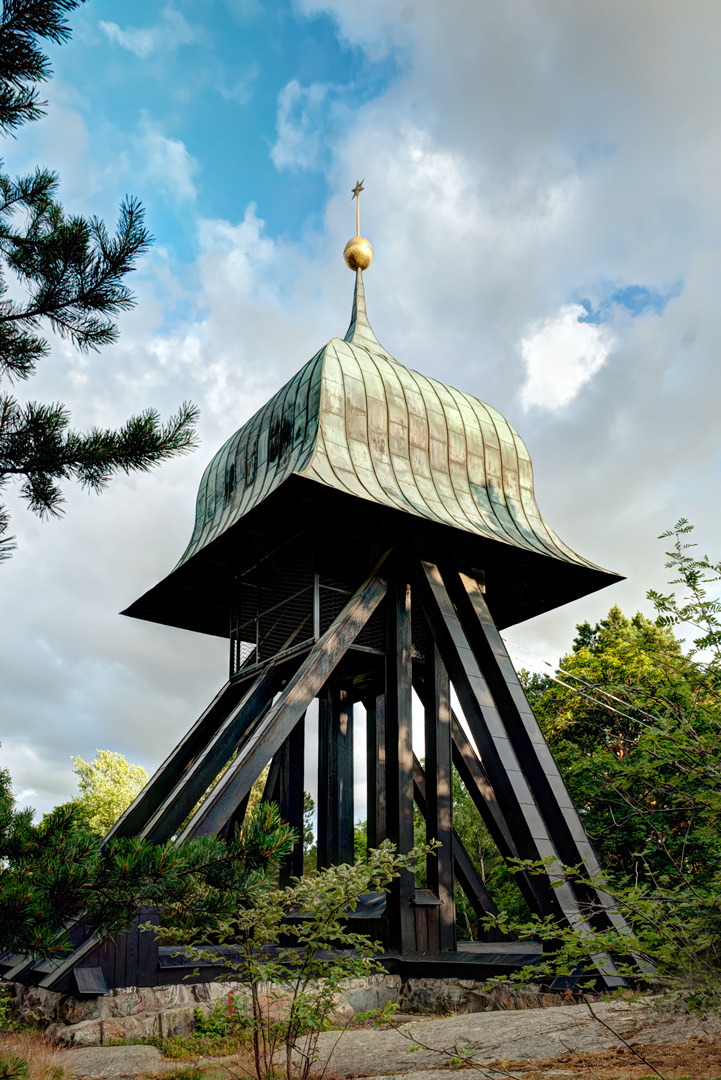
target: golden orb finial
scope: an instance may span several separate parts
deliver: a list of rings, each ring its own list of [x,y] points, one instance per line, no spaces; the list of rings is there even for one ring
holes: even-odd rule
[[[373,258],[373,249],[369,241],[360,235],[359,206],[359,200],[360,192],[364,190],[363,181],[357,181],[356,185],[352,190],[352,198],[357,199],[356,212],[356,236],[351,238],[346,245],[344,251],[344,259],[349,268],[353,270],[365,270],[371,265]]]

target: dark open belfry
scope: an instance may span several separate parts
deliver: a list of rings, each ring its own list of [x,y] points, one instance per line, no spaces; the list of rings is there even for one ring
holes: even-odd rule
[[[518,434],[498,412],[477,399],[400,365],[377,341],[366,314],[362,269],[371,259],[357,235],[345,251],[357,278],[351,323],[345,338],[333,338],[217,452],[202,478],[191,542],[173,571],[128,608],[124,614],[231,639],[229,680],[108,835],[184,840],[208,833],[225,834],[243,819],[251,787],[270,763],[264,797],[277,801],[285,818],[302,833],[306,712],[318,701],[318,863],[324,866],[353,860],[354,712],[361,705],[366,718],[368,842],[372,847],[388,836],[403,852],[413,847],[413,802],[426,819],[427,836],[442,843],[421,890],[406,871],[387,897],[369,896],[354,919],[383,944],[387,965],[408,974],[483,976],[534,962],[541,948],[502,940],[457,942],[453,884],[458,882],[479,915],[497,910],[452,824],[451,773],[456,769],[505,858],[549,861],[547,875],[517,874],[517,883],[532,911],[587,930],[591,944],[595,929],[627,929],[607,894],[584,885],[562,882],[554,864],[582,865],[597,879],[597,858],[508,657],[499,629],[604,587],[619,578],[576,555],[546,525],[536,505],[530,458]],[[109,985],[163,983],[187,974],[161,950],[142,961],[131,930],[116,947],[89,937],[62,963],[34,967],[18,957],[8,975],[63,989],[91,969]],[[425,756],[423,767],[411,745],[413,695],[424,714]],[[610,986],[621,982],[610,958],[597,956],[598,978]],[[286,877],[303,872],[299,844],[282,872]],[[450,687],[454,687],[463,717],[453,712]],[[209,787],[236,754],[216,785]]]

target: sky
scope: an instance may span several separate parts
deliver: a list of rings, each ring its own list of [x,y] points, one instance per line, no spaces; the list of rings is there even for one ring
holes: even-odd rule
[[[100,498],[68,485],[63,519],[41,522],[9,491],[17,553],[0,568],[0,742],[19,802],[43,812],[77,793],[71,758],[114,749],[152,772],[227,678],[227,644],[221,640],[124,618],[117,613],[172,569],[191,535],[198,482],[213,452],[331,337],[346,332],[354,285],[341,253],[356,224],[350,189],[363,178],[361,230],[374,244],[375,261],[365,276],[370,320],[380,341],[401,363],[476,395],[501,411],[524,437],[534,463],[537,500],[548,523],[576,552],[625,576],[623,583],[505,632],[518,664],[537,665],[520,647],[552,663],[570,647],[576,622],[602,618],[612,604],[650,612],[646,591],[665,588],[664,543],[657,538],[683,516],[694,522],[700,551],[718,559],[721,233],[721,23],[716,2],[643,0],[580,4],[559,0],[363,0],[208,0],[204,3],[91,0],[72,16],[73,40],[50,51],[56,76],[47,86],[48,116],[4,141],[5,168],[18,174],[39,164],[58,170],[65,209],[114,221],[123,195],[140,198],[156,243],[131,278],[138,306],[120,318],[121,338],[98,354],[83,355],[57,339],[35,379],[17,390],[29,399],[66,402],[76,427],[117,424],[151,404],[166,417],[186,398],[201,407],[201,449],[150,474],[117,478]]]

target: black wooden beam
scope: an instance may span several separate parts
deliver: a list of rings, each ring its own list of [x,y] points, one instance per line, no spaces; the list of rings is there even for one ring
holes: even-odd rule
[[[387,639],[385,707],[386,717],[386,818],[388,836],[402,855],[413,848],[413,799],[411,597],[410,586],[401,574],[390,582],[387,609]],[[405,869],[392,884],[388,897],[390,948],[406,952],[416,948],[414,899],[415,889],[413,872]]]
[[[434,891],[441,903],[439,918],[439,951],[456,949],[456,929],[452,840],[453,829],[452,816],[452,756],[450,686],[449,679],[436,645],[432,644],[426,659],[425,672],[426,693],[424,715],[425,724],[426,826],[426,842],[439,841],[441,846],[427,861],[427,876],[429,888]]]
[[[521,858],[535,861],[548,859],[548,873],[528,876],[534,909],[541,915],[549,915],[588,934],[591,952],[593,934],[581,911],[577,897],[564,875],[561,858],[548,827],[540,812],[513,745],[508,736],[494,699],[466,633],[467,616],[461,605],[460,613],[455,608],[438,565],[421,559],[419,579],[426,617],[453,683],[470,729],[509,830]],[[600,956],[596,960],[601,975],[607,986],[624,985],[610,957]]]
[[[303,836],[305,733],[305,716],[304,714],[282,746],[278,799],[281,815],[295,830],[297,837],[290,854],[281,864],[280,873],[281,884],[288,884],[291,877],[300,877],[303,872]]]
[[[331,753],[331,734],[333,718],[332,696],[330,687],[326,686],[318,698],[318,789],[317,812],[317,868],[321,869],[332,865],[332,854],[337,848],[337,817],[331,812],[330,799],[330,791],[335,785],[336,766]]]
[[[385,694],[373,692],[364,701],[367,716],[366,725],[367,755],[367,844],[369,848],[376,848],[387,837],[386,802],[386,747]]]
[[[482,668],[510,741],[521,763],[534,798],[546,822],[561,860],[569,866],[585,865],[587,877],[598,882],[601,871],[598,859],[575,806],[521,685],[502,638],[494,622],[477,581],[467,575],[443,571],[457,609],[462,613],[472,649]],[[599,887],[589,887],[575,880],[573,886],[588,918],[602,930],[609,927],[630,934],[630,928],[607,892]]]
[[[239,745],[270,706],[276,686],[277,676],[271,665],[261,672],[246,691],[240,701],[218,728],[212,738],[184,772],[173,788],[139,832],[140,836],[154,843],[163,843],[175,834]]]
[[[202,752],[235,707],[247,688],[243,683],[229,682],[224,685],[193,726],[165,760],[138,795],[106,835],[102,844],[115,837],[125,837],[139,835],[152,816],[170,794],[198,755]]]

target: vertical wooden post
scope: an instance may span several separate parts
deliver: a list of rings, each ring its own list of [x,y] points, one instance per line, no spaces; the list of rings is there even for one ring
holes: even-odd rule
[[[439,911],[439,947],[442,952],[456,949],[456,926],[454,896],[453,832],[452,809],[452,720],[449,678],[436,645],[434,641],[426,657],[425,742],[426,841],[437,840],[441,845],[435,855],[428,858],[428,884],[442,902]]]
[[[337,783],[336,803],[338,820],[336,857],[333,862],[353,864],[354,859],[354,804],[353,795],[354,779],[353,746],[353,704],[347,689],[339,688],[334,700],[334,730],[336,739]]]
[[[302,876],[303,869],[303,823],[305,732],[305,716],[302,717],[282,747],[279,781],[279,806],[281,815],[294,829],[298,837],[289,856],[282,864],[280,870],[280,885],[289,883],[290,878]]]
[[[330,689],[326,687],[318,698],[318,774],[317,865],[319,869],[331,865],[332,838],[330,832],[333,826],[333,815],[329,813],[329,805],[331,785],[330,780],[331,738],[332,720],[332,705]]]
[[[408,853],[413,845],[413,777],[412,723],[411,601],[410,586],[402,577],[389,584],[387,599],[386,734],[387,832],[400,853]],[[390,947],[405,952],[414,950],[416,946],[414,901],[415,889],[414,874],[406,869],[393,883],[388,899]]]
[[[319,801],[318,866],[322,867],[353,861],[353,707],[347,689],[335,686],[328,688],[319,701]]]
[[[387,837],[386,792],[386,746],[385,697],[384,693],[373,693],[364,701],[367,715],[366,730],[367,752],[367,840],[368,848],[375,848]]]

